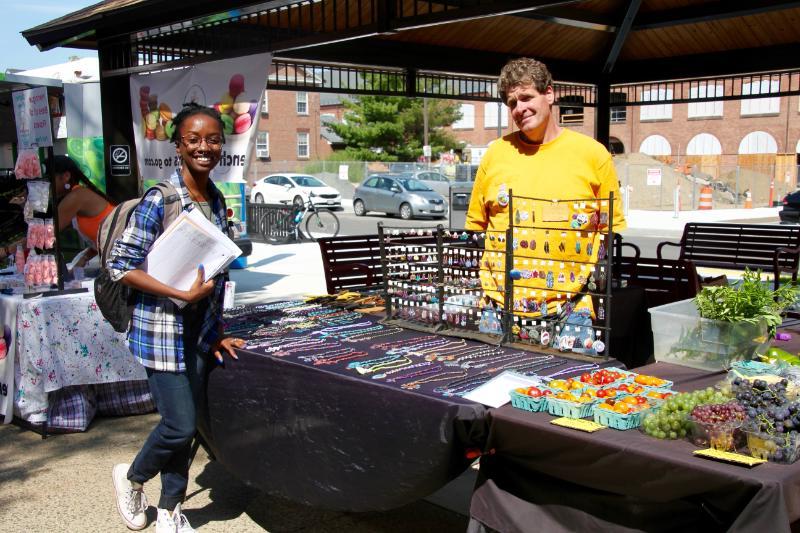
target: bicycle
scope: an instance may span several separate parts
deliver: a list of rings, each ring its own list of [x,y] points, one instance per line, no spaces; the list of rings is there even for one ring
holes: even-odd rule
[[[284,200],[279,203],[287,206],[285,210],[266,212],[259,221],[259,230],[269,244],[285,244],[291,242],[301,242],[306,236],[311,240],[315,241],[322,238],[334,237],[339,233],[340,225],[338,217],[330,211],[317,209],[310,196],[304,203],[296,203],[290,200]],[[305,235],[299,230],[304,218],[305,220]]]

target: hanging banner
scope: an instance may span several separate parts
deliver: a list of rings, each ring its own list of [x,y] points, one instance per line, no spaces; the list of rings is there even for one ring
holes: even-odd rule
[[[53,146],[52,130],[47,91],[47,87],[36,87],[31,89],[13,92],[12,97],[17,134],[18,149],[30,149]]]
[[[195,65],[186,69],[130,77],[130,92],[138,166],[142,180],[160,180],[171,175],[180,164],[174,144],[169,140],[174,130],[172,119],[180,110],[184,103],[192,102],[214,108],[220,112],[224,125],[225,143],[222,148],[221,160],[210,176],[217,182],[243,181],[249,147],[256,129],[257,115],[263,97],[272,54],[259,54]]]

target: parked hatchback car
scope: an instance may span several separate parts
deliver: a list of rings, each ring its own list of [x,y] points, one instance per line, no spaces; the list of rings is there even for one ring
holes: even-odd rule
[[[443,196],[448,203],[449,201],[450,190],[451,182],[447,177],[447,176],[439,172],[435,171],[422,170],[411,173],[410,177],[423,181],[427,185],[433,190]]]
[[[419,216],[428,216],[443,218],[447,215],[447,209],[444,197],[430,188],[422,181],[399,174],[380,174],[368,176],[354,191],[353,204],[354,211],[357,216],[362,216],[371,211],[378,211],[390,214],[399,214],[402,219],[406,220]]]
[[[785,196],[782,201],[783,207],[779,212],[780,224],[800,224],[800,190],[799,190]]]
[[[335,189],[327,185],[313,176],[303,174],[284,173],[269,175],[257,182],[250,191],[250,201],[256,203],[265,203],[276,204],[289,201],[298,206],[305,205],[310,197],[315,207],[341,208],[341,194]]]

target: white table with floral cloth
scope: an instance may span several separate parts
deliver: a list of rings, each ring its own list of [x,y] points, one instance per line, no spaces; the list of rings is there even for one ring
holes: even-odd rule
[[[144,368],[136,362],[127,347],[125,333],[117,333],[104,319],[90,290],[84,293],[26,299],[19,296],[0,296],[0,306],[16,306],[16,324],[12,325],[16,357],[14,364],[14,415],[32,424],[48,424],[49,428],[83,431],[95,414],[134,414],[152,410],[152,402],[149,395]]]

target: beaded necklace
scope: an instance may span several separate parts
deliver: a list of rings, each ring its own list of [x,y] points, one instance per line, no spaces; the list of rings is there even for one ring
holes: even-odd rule
[[[479,373],[456,380],[450,382],[441,387],[437,387],[434,391],[448,395],[462,395],[491,379],[495,373],[505,370],[516,370],[520,371],[525,370],[525,374],[541,371],[542,369],[554,367],[563,364],[561,360],[548,364],[549,360],[542,363],[541,361],[532,363],[530,360],[523,361],[515,360],[501,366],[490,368]]]
[[[387,382],[394,383],[418,377],[426,376],[430,374],[437,374],[443,369],[442,365],[436,365],[431,367],[405,374],[403,374],[386,379]]]
[[[404,366],[392,369],[386,371],[372,376],[372,379],[383,379],[390,375],[401,371],[428,366],[432,365],[432,362],[425,361],[418,363]]]
[[[400,385],[401,387],[408,390],[419,389],[421,384],[431,383],[441,381],[455,377],[462,377],[466,375],[466,371],[456,371],[452,372],[437,373],[436,375],[430,377],[424,378]]]
[[[552,378],[563,375],[572,374],[576,374],[580,372],[598,369],[599,365],[595,363],[587,363],[589,364],[578,365],[570,367],[564,369],[551,374],[546,375],[545,377]]]
[[[326,327],[322,329],[314,331],[313,334],[326,336],[329,333],[351,328],[365,326],[369,326],[373,324],[373,322],[368,320],[363,322],[349,324],[345,325],[335,326]]]
[[[435,335],[430,335],[423,337],[414,337],[406,339],[402,339],[397,341],[378,343],[371,345],[370,348],[375,349],[387,351],[391,349],[396,348],[410,344],[414,344],[422,342],[429,340],[437,339],[439,337]]]
[[[305,362],[312,362],[321,359],[325,359],[341,355],[353,353],[356,349],[349,347],[345,347],[330,351],[326,351],[324,355],[302,355],[298,356],[298,359]]]
[[[274,344],[267,349],[268,352],[276,352],[287,348],[302,347],[308,348],[329,343],[326,339],[311,339],[294,337],[289,339],[289,341],[281,344]]]
[[[346,342],[353,342],[370,341],[379,338],[387,336],[394,335],[403,331],[402,328],[396,327],[391,327],[376,333],[368,334],[360,334],[348,336],[342,340]]]
[[[449,350],[443,354],[436,353],[426,356],[426,359],[445,361],[460,361],[488,355],[500,350],[500,348],[495,346],[487,347],[480,347],[468,346],[463,349]]]
[[[376,365],[364,365],[360,363],[356,363],[354,369],[360,374],[366,374],[374,372],[378,370],[391,369],[402,367],[406,367],[412,363],[411,359],[406,357],[402,357],[391,361],[387,361]]]
[[[418,353],[417,350],[427,348],[439,346],[446,344],[449,342],[446,338],[436,338],[438,339],[430,342],[425,342],[419,343],[409,346],[394,348],[387,350],[387,353]]]
[[[355,351],[328,358],[322,358],[314,360],[313,364],[318,366],[321,365],[332,365],[341,362],[366,356],[368,355],[367,352],[361,351]]]

